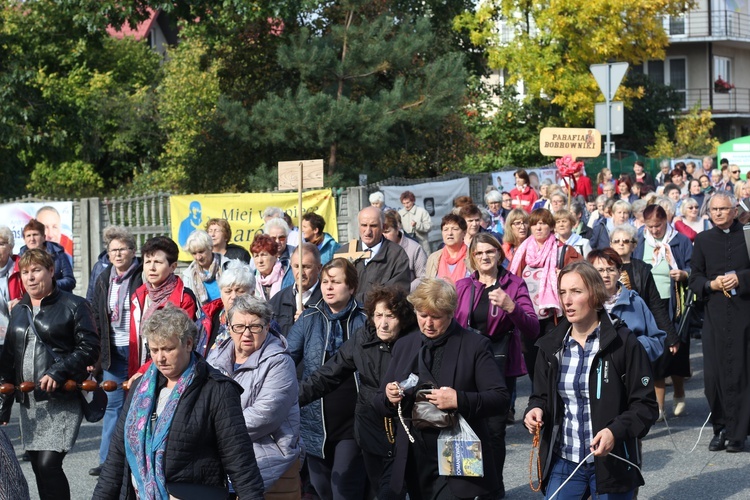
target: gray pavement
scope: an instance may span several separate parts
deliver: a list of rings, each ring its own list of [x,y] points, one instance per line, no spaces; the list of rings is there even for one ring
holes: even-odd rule
[[[667,391],[668,422],[672,437],[664,423],[657,423],[643,442],[644,456],[643,469],[646,485],[640,489],[639,499],[750,499],[750,447],[744,453],[709,452],[707,448],[712,435],[711,426],[707,425],[695,450],[689,452],[698,439],[700,429],[708,415],[708,407],[703,394],[703,367],[700,341],[693,341],[691,348],[691,359],[694,375],[686,384],[687,413],[680,417],[673,417],[671,411],[671,387]],[[88,475],[88,470],[97,465],[97,460],[101,425],[84,423],[75,447],[65,459],[64,467],[70,482],[73,500],[90,499],[97,479]],[[505,480],[508,499],[538,499],[542,496],[529,490],[529,456],[532,438],[519,422],[508,428]],[[518,417],[523,413],[530,390],[530,385],[527,377],[519,381],[516,409]],[[5,429],[19,452],[19,431],[15,416]],[[22,464],[33,498],[38,498],[33,473],[27,461]]]

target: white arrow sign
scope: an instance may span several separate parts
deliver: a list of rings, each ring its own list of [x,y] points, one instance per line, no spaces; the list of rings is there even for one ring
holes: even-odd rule
[[[607,101],[611,101],[614,97],[619,86],[629,66],[628,62],[619,62],[621,63],[601,64],[594,64],[589,67]],[[609,80],[609,89],[607,84]]]

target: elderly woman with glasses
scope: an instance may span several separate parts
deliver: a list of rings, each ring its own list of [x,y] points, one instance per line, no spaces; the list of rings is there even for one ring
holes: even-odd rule
[[[238,383],[244,390],[241,396],[241,406],[247,430],[253,442],[253,448],[264,484],[266,500],[300,499],[299,473],[300,439],[300,412],[297,402],[298,388],[295,364],[287,352],[287,343],[285,338],[271,326],[272,311],[268,304],[248,295],[242,295],[235,298],[227,314],[230,338],[226,339],[209,354],[207,362]]]
[[[530,341],[535,341],[539,334],[539,323],[524,280],[506,270],[502,265],[505,257],[500,243],[488,233],[478,233],[472,241],[469,251],[469,262],[474,272],[468,277],[457,282],[457,308],[454,316],[460,326],[473,328],[490,339],[493,357],[505,379],[509,392],[515,393],[516,378],[528,374],[521,351],[521,336]],[[512,400],[509,415],[493,415],[487,419],[495,462],[495,474],[499,482],[498,493],[504,493],[503,473],[506,451],[505,446],[506,424],[509,418],[514,418]]]
[[[710,221],[700,215],[700,206],[696,200],[692,197],[684,200],[680,207],[682,218],[675,219],[674,226],[678,232],[686,236],[693,242],[697,234],[711,227]]]
[[[629,329],[636,335],[646,351],[650,360],[653,364],[663,353],[666,333],[658,328],[652,314],[643,300],[638,293],[623,286],[619,281],[623,265],[622,260],[615,250],[610,248],[599,250],[594,250],[585,259],[594,266],[601,276],[609,298],[603,304],[606,311],[625,322]]]

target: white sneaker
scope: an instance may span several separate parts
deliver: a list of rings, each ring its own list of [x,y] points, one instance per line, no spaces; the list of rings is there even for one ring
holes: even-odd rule
[[[659,411],[659,415],[656,421],[657,422],[663,422],[665,419],[665,413],[663,409],[660,409]]]
[[[679,398],[674,397],[674,415],[676,416],[680,416],[684,414],[686,409],[685,397]]]

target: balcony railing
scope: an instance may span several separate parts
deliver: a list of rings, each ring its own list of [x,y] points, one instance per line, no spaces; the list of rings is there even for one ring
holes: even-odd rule
[[[720,93],[708,88],[682,90],[677,92],[683,95],[683,110],[687,111],[697,104],[703,109],[711,108],[713,114],[740,113],[750,114],[750,88],[735,88],[727,93]],[[711,95],[713,99],[711,103]]]
[[[710,11],[704,10],[693,10],[682,16],[669,17],[664,20],[664,27],[672,43],[677,42],[682,39],[710,38],[745,40],[750,41],[750,15],[728,10],[714,10]]]

